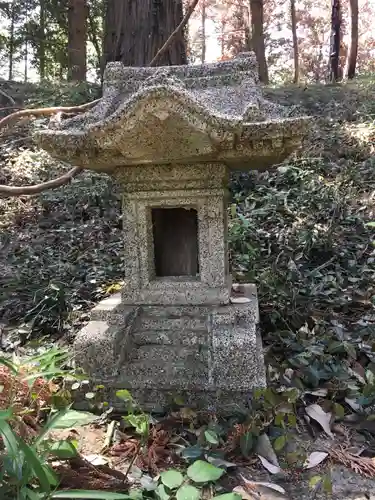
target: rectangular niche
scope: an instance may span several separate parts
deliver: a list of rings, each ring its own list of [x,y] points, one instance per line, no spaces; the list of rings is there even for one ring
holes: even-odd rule
[[[190,208],[177,207],[175,208],[155,208],[151,209],[153,233],[153,251],[155,274],[156,278],[175,277],[184,277],[197,278],[199,274],[198,226],[198,214],[196,209]]]

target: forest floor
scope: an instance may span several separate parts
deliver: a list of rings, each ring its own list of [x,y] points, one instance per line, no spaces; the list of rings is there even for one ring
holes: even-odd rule
[[[306,485],[312,477],[295,478],[303,469],[294,450],[286,450],[287,436],[294,435],[298,443],[305,434],[313,444],[306,456],[313,450],[334,449],[323,463],[341,465],[322,469],[320,464],[312,468],[317,487],[323,488],[329,469],[336,498],[370,498],[375,488],[349,474],[342,464],[367,477],[375,477],[375,264],[375,212],[375,77],[339,85],[291,86],[265,89],[265,96],[281,104],[297,106],[300,113],[315,116],[302,150],[271,172],[233,176],[230,212],[230,250],[232,270],[239,280],[256,282],[259,293],[262,331],[270,386],[269,405],[258,409],[256,429],[243,428],[239,453],[226,453],[225,458],[241,463],[240,474],[253,478],[264,474],[255,454],[256,442],[243,444],[244,440],[265,432],[288,472],[288,481],[277,470],[272,482],[283,484],[288,496],[270,496],[278,493],[268,488],[266,493],[248,498],[315,498]],[[78,329],[86,322],[90,308],[100,300],[121,288],[123,272],[120,199],[110,177],[85,172],[68,186],[30,198],[0,199],[0,350],[6,353],[18,348],[23,354],[33,349],[44,349],[58,340],[62,344],[69,343]],[[22,121],[14,127],[0,131],[0,183],[16,185],[39,182],[57,176],[64,168],[32,144],[31,129],[45,125],[45,120]],[[35,86],[0,81],[0,87],[25,107],[78,104],[93,100],[99,92],[95,86]],[[191,413],[185,424],[167,435],[172,439],[177,435],[196,447],[203,424],[203,434],[210,429]],[[292,389],[297,389],[293,405],[296,418],[281,426],[277,408],[289,400]],[[221,445],[233,436],[233,422],[217,434]],[[141,462],[137,464],[151,476],[162,466]],[[94,442],[104,440],[103,425],[94,431]],[[83,445],[85,454],[100,453],[96,446]],[[319,417],[310,415],[317,405],[324,411]],[[330,439],[322,445],[321,426]],[[208,440],[205,445],[222,449]],[[272,474],[272,466],[264,467]]]

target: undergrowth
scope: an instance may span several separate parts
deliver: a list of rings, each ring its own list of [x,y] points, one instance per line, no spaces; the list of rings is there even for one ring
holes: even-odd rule
[[[259,291],[262,332],[265,346],[270,381],[295,385],[302,389],[324,386],[336,398],[350,397],[359,398],[359,404],[370,408],[373,403],[374,341],[374,264],[373,229],[365,224],[374,219],[375,162],[373,157],[375,137],[375,80],[367,79],[346,85],[272,88],[266,89],[267,96],[284,105],[296,105],[300,112],[314,116],[309,133],[302,150],[271,172],[232,175],[229,237],[232,271],[238,280],[256,282]],[[70,338],[86,319],[86,313],[98,300],[120,288],[124,273],[120,197],[110,177],[89,172],[75,179],[69,186],[31,198],[0,199],[1,248],[0,271],[0,316],[3,322],[2,349],[8,350],[28,340],[51,334]],[[64,168],[31,144],[29,124],[21,124],[2,133],[0,181],[15,184],[34,182],[55,176]],[[42,87],[32,92],[26,104],[37,105],[86,102],[96,97],[96,88],[65,87],[57,93],[55,88]]]

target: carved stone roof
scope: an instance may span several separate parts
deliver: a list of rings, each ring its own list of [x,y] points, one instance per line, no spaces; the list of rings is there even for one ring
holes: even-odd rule
[[[39,132],[37,138],[40,145],[54,156],[69,163],[90,169],[109,172],[120,166],[150,164],[202,162],[223,162],[234,168],[266,168],[281,161],[300,145],[310,121],[309,117],[288,117],[289,110],[264,99],[258,82],[256,61],[253,54],[244,53],[229,61],[195,66],[177,66],[153,68],[124,67],[121,63],[109,63],[104,74],[103,98],[92,110],[54,125],[53,128]]]

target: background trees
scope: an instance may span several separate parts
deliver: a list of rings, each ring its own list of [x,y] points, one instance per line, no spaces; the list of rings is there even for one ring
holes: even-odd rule
[[[196,63],[229,58],[241,51],[254,50],[258,61],[260,80],[266,83],[269,79],[295,82],[324,81],[330,79],[353,78],[357,72],[364,73],[374,70],[375,62],[375,3],[371,0],[249,0],[200,0],[187,29],[176,37],[158,64]],[[188,4],[187,0],[67,0],[0,0],[0,76],[8,79],[27,80],[60,79],[81,80],[98,78],[107,61],[119,60],[130,65],[146,65],[179,23]],[[332,17],[332,11],[341,15]]]
[[[175,28],[179,25],[183,17],[183,7],[182,0],[128,0],[108,0],[106,6],[104,44],[104,63],[112,61],[121,61],[126,65],[145,66],[150,62]],[[164,65],[183,64],[187,62],[184,34],[180,33],[173,41],[158,63]]]

